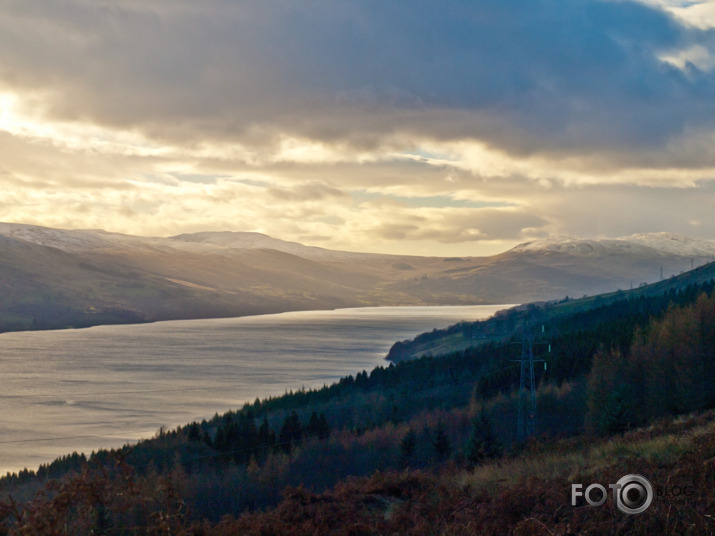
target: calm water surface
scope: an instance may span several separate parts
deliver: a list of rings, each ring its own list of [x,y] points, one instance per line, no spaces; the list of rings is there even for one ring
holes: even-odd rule
[[[383,359],[393,342],[461,321],[486,318],[507,305],[439,307],[388,307],[288,313],[239,318],[159,322],[154,324],[94,327],[79,330],[9,333],[0,335],[0,365],[2,416],[0,420],[0,472],[32,468],[74,451],[88,453],[95,449],[117,446],[153,435],[160,426],[173,427],[212,416],[260,397],[283,394],[288,389],[319,387],[346,376],[386,363]]]

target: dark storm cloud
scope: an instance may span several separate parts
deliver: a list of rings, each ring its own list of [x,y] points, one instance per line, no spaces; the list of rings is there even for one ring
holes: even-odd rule
[[[49,115],[141,130],[151,135],[193,143],[211,139],[266,145],[280,133],[373,148],[394,137],[417,136],[438,139],[479,139],[513,154],[600,154],[657,151],[683,136],[710,132],[715,117],[713,75],[692,65],[680,70],[658,57],[697,45],[713,50],[713,33],[687,26],[661,10],[634,2],[583,0],[455,0],[451,2],[376,0],[232,1],[224,0],[127,2],[18,0],[5,2],[0,19],[0,84],[42,95]]]

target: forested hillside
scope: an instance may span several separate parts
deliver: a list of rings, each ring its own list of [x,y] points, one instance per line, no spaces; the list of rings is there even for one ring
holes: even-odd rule
[[[488,504],[506,517],[521,483],[490,480],[483,493],[442,486],[448,473],[470,482],[496,459],[510,467],[536,452],[567,452],[569,443],[552,443],[558,438],[620,434],[658,419],[694,412],[703,414],[697,425],[707,442],[665,451],[672,467],[686,469],[677,454],[698,453],[704,461],[713,456],[712,413],[702,413],[715,406],[712,369],[715,352],[715,296],[712,280],[654,295],[642,293],[592,301],[592,308],[576,307],[568,314],[550,317],[547,308],[534,305],[512,313],[512,336],[491,340],[453,354],[404,361],[351,376],[331,386],[253,402],[236,411],[172,430],[160,430],[155,438],[119,450],[69,456],[39,469],[5,477],[0,482],[3,521],[9,531],[34,530],[39,526],[70,527],[72,535],[132,527],[154,527],[156,532],[193,526],[196,532],[248,531],[267,523],[267,534],[279,534],[288,509],[296,509],[296,522],[311,518],[324,508],[360,502],[355,515],[364,509],[362,523],[378,523],[369,512],[382,511],[384,521],[390,522],[387,511],[419,519],[445,515],[433,500],[457,509],[461,497],[470,505],[468,521],[476,504]],[[515,442],[519,373],[518,359],[526,336],[546,365],[537,369],[537,435],[527,445]],[[631,449],[637,469],[656,473],[661,454],[641,458]],[[555,474],[524,473],[522,477],[555,478],[561,485],[571,473],[563,466]],[[277,506],[286,501],[272,514],[244,514]],[[368,477],[365,481],[343,482],[346,477]],[[316,496],[337,485],[333,494]],[[290,486],[303,489],[285,493]],[[706,471],[712,478],[712,463]]]
[[[578,313],[587,313],[583,318],[587,325],[596,322],[595,314],[600,315],[600,324],[616,316],[640,322],[651,315],[658,314],[670,303],[689,303],[701,289],[715,279],[715,263],[710,263],[695,269],[649,285],[643,285],[636,288],[574,299],[568,297],[555,301],[527,304],[497,313],[493,318],[482,322],[466,322],[420,335],[414,339],[396,342],[388,353],[388,360],[394,362],[426,355],[440,355],[492,342],[502,342],[511,338],[516,331],[538,328],[543,325],[553,331],[555,326],[564,320],[570,325],[578,321]]]

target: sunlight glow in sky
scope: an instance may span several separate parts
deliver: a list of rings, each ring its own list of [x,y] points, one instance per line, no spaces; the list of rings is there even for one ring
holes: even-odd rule
[[[337,249],[428,255],[487,255],[523,241],[556,233],[596,237],[667,231],[715,239],[715,2],[573,0],[456,0],[450,3],[311,0],[299,3],[154,0],[121,2],[74,0],[52,5],[40,0],[10,0],[0,15],[0,221],[164,236],[206,230],[257,231],[288,240]]]

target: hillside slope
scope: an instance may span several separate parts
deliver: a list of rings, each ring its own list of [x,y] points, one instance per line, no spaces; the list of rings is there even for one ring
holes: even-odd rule
[[[0,311],[0,330],[70,327],[116,322],[136,322],[168,319],[236,316],[298,310],[387,305],[443,305],[519,303],[581,295],[634,286],[667,277],[708,261],[715,250],[713,243],[674,235],[639,235],[616,240],[553,239],[525,244],[497,256],[454,258],[402,256],[334,251],[283,241],[257,233],[214,232],[183,235],[166,238],[131,236],[97,230],[64,230],[0,222],[0,288],[5,292]]]
[[[576,299],[565,299],[556,301],[533,303],[526,306],[519,306],[498,313],[494,318],[477,322],[467,322],[420,335],[410,340],[396,342],[388,352],[387,359],[394,362],[415,358],[426,355],[439,355],[460,351],[491,342],[504,340],[513,335],[515,331],[527,326],[532,327],[554,322],[561,318],[603,307],[618,300],[652,297],[676,293],[685,289],[715,280],[715,263],[709,263],[697,268],[655,283],[628,290],[622,290]]]
[[[474,469],[445,469],[435,472],[412,471],[377,473],[370,477],[344,481],[329,491],[318,494],[301,489],[288,490],[283,501],[274,509],[265,512],[247,513],[236,519],[227,518],[205,534],[217,536],[231,534],[253,535],[272,534],[290,534],[310,536],[317,534],[385,534],[414,535],[433,534],[501,536],[507,534],[559,535],[582,534],[657,534],[714,535],[715,481],[715,413],[710,412],[703,415],[675,421],[665,419],[656,426],[634,431],[624,437],[582,438],[538,444],[517,456],[486,463]],[[646,474],[653,489],[652,504],[640,515],[626,515],[618,509],[611,495],[602,507],[589,506],[581,496],[572,507],[570,492],[573,484],[615,483],[635,467],[639,474]]]

